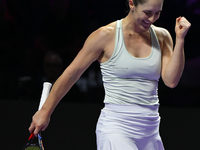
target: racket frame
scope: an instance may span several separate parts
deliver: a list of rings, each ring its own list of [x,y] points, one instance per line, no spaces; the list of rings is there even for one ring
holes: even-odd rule
[[[27,147],[32,146],[37,146],[41,149],[39,150],[44,150],[44,146],[43,145],[41,131],[40,131],[37,136],[38,138],[38,144],[31,144],[33,141],[35,136],[34,133],[31,133],[26,144],[23,148],[22,150],[25,150]],[[41,94],[40,102],[38,110],[40,110],[42,106],[46,100],[47,98],[52,85],[52,84],[48,82],[44,82],[43,85],[42,96]]]

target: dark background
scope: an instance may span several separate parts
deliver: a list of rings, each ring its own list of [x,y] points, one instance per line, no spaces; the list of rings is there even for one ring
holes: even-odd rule
[[[0,131],[3,145],[0,146],[9,145],[3,149],[21,148],[28,137],[28,133],[27,129],[31,121],[31,117],[37,109],[43,82],[46,81],[53,83],[62,72],[71,62],[83,45],[85,40],[90,33],[102,26],[122,18],[126,16],[126,5],[125,0],[47,0],[40,1],[38,0],[0,0],[0,103]],[[200,41],[200,0],[175,0],[171,1],[165,0],[162,14],[160,19],[154,24],[168,29],[175,42],[175,34],[174,29],[175,23],[175,19],[180,16],[185,16],[192,24],[185,41],[185,50],[186,62],[185,69],[179,84],[175,89],[171,89],[165,86],[160,78],[159,84],[159,96],[161,105],[160,112],[162,117],[161,128],[161,133],[166,149],[174,150],[181,149],[199,149],[198,138],[199,129],[198,125],[200,113]],[[45,145],[46,149],[56,149],[55,145],[59,144],[58,149],[65,149],[64,146],[73,149],[95,149],[95,126],[100,110],[103,106],[104,90],[102,85],[98,62],[94,62],[87,70],[64,98],[53,115],[51,123],[44,134]],[[8,144],[14,140],[14,144]],[[55,135],[55,140],[52,139]]]

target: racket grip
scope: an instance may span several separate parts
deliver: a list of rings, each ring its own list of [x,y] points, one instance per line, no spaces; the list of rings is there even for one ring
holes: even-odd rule
[[[40,110],[45,102],[49,94],[52,84],[48,82],[44,82],[43,84],[43,88],[40,100],[40,102],[38,110]]]

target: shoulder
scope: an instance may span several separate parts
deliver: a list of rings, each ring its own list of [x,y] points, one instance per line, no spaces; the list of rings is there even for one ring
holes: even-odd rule
[[[99,28],[90,34],[87,38],[84,44],[82,49],[90,49],[94,51],[100,51],[98,50],[103,51],[104,51],[105,47],[108,45],[109,41],[111,41],[112,40],[114,36],[113,35],[115,34],[116,22],[113,22],[105,26],[103,26]]]
[[[167,29],[160,27],[158,27],[154,25],[152,25],[152,27],[156,34],[159,42],[162,48],[163,46],[164,45],[166,44],[173,45],[173,41],[171,35]]]
[[[108,40],[109,38],[113,38],[112,37],[115,33],[116,26],[116,22],[113,22],[109,24],[101,27],[99,28],[90,35],[97,36],[98,39],[103,39]]]
[[[109,41],[113,40],[115,33],[116,26],[116,22],[113,22],[105,26],[103,26],[99,28],[93,32],[89,35],[85,42],[84,47],[88,46],[98,49],[104,50],[107,45],[109,42]]]
[[[152,25],[152,27],[157,35],[159,39],[160,38],[167,38],[171,37],[171,36],[168,30],[164,28],[155,26],[156,25]]]

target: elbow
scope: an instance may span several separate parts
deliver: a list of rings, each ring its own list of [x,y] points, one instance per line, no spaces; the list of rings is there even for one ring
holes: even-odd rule
[[[166,86],[168,86],[168,87],[173,89],[174,88],[178,85],[176,84],[171,84]]]
[[[178,85],[178,82],[174,82],[168,83],[170,82],[164,82],[166,86],[173,89],[174,88]]]
[[[163,76],[162,78],[165,85],[168,87],[173,89],[174,88],[178,85],[180,78],[179,77],[167,76]]]

